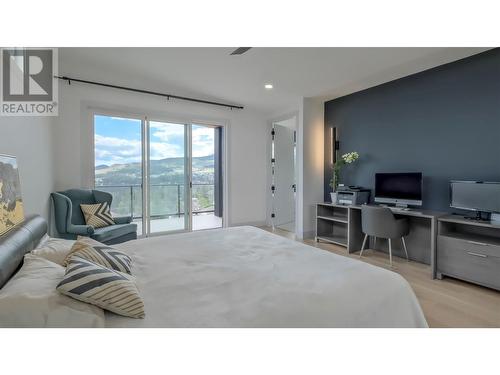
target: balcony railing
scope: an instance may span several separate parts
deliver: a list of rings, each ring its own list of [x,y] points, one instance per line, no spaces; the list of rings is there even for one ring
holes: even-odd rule
[[[149,193],[151,204],[151,213],[150,215],[152,219],[160,219],[175,216],[179,217],[184,215],[184,184],[151,184]],[[112,211],[114,215],[123,216],[131,216],[135,219],[142,219],[142,184],[133,184],[131,185],[102,185],[96,186],[96,189],[108,192],[113,195]],[[198,184],[192,183],[193,210],[193,214],[209,213],[214,212],[214,184]]]

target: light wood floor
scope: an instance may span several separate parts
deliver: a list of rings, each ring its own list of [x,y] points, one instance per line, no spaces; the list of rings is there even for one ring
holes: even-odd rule
[[[430,276],[430,266],[412,261],[408,262],[404,259],[394,257],[392,270],[402,275],[411,285],[419,301],[430,327],[452,327],[456,328],[471,327],[500,327],[500,292],[472,284],[449,278],[441,280],[433,280]],[[378,251],[364,250],[362,261],[391,270],[387,255]],[[313,239],[301,241],[314,247],[352,258],[359,259],[358,254],[348,254],[344,247],[325,243],[316,243]],[[296,239],[293,233],[277,229],[273,231],[271,227],[263,227],[263,229],[291,239]]]

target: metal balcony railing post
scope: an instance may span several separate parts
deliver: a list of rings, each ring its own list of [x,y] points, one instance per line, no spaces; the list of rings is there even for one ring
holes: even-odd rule
[[[131,184],[130,189],[130,210],[132,219],[134,218],[133,205],[133,187]]]
[[[180,186],[181,185],[177,184],[177,214],[179,218],[180,216]]]

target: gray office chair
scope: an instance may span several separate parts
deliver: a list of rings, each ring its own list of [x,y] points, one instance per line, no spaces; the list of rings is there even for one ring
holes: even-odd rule
[[[390,209],[386,207],[363,205],[362,208],[362,232],[365,234],[360,254],[361,258],[368,236],[373,236],[376,238],[383,238],[388,239],[390,264],[392,268],[392,246],[391,239],[396,238],[401,238],[407,260],[409,260],[404,236],[408,235],[409,231],[408,218],[396,218]]]

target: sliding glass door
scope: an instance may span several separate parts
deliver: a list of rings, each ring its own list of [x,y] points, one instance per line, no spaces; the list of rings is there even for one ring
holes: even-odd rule
[[[221,144],[222,128],[218,127],[202,125],[192,125],[191,130],[192,169],[191,167],[192,183],[192,229],[197,230],[217,228],[222,227],[222,182],[221,159],[222,153]]]
[[[101,115],[94,115],[94,184],[96,189],[106,191],[113,195],[112,209],[114,216],[132,216],[134,221],[138,224],[138,235],[145,234],[143,223],[143,183],[144,173],[143,120],[139,118],[131,118]]]
[[[112,214],[131,216],[138,225],[139,235],[145,235],[181,231],[206,229],[222,227],[223,176],[222,169],[222,128],[215,126],[187,124],[164,121],[157,119],[122,117],[94,114],[95,188],[113,193]]]
[[[189,186],[188,163],[188,151],[186,147],[187,139],[188,125],[156,121],[149,121],[148,166],[148,198],[149,205],[148,226],[148,233],[156,233],[185,230],[189,229],[189,216],[186,211],[185,197],[189,195],[189,191],[186,191]]]

